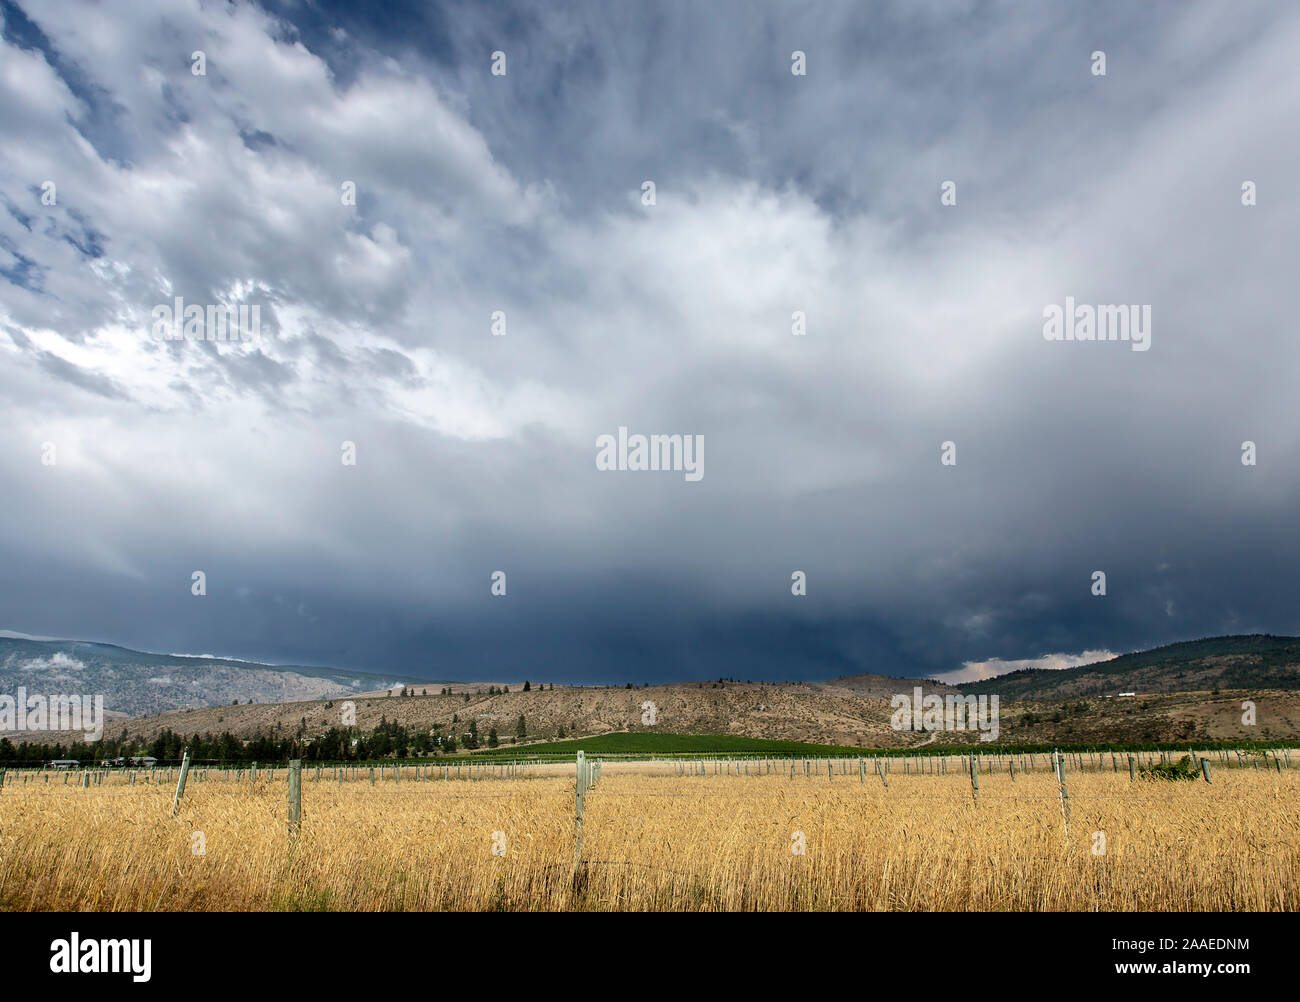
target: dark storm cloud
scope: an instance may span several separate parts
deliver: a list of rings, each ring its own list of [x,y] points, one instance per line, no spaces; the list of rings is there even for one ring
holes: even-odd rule
[[[146,11],[6,6],[0,102],[3,284],[0,461],[8,514],[0,533],[0,628],[101,639],[141,647],[458,677],[649,681],[698,677],[815,678],[859,671],[932,675],[962,666],[1137,647],[1222,632],[1296,632],[1297,544],[1291,526],[1300,480],[1292,370],[1299,358],[1288,294],[1296,262],[1294,63],[1300,16],[1276,5],[936,3],[786,5],[279,5],[200,9],[176,0]],[[150,310],[179,296],[189,303],[258,303],[263,335],[256,348],[151,341]],[[619,430],[704,436],[704,477],[597,470],[595,441]],[[1043,308],[1075,302],[1152,306],[1151,348],[1044,340]],[[209,76],[190,74],[193,49],[206,51]],[[208,574],[207,597],[189,594],[193,570]],[[806,53],[808,76],[791,76],[791,51]],[[790,336],[793,311],[807,314],[808,336]],[[808,596],[791,595],[793,571],[807,572]],[[507,53],[507,76],[489,73],[493,51]],[[1096,49],[1107,52],[1106,77],[1088,71]],[[508,574],[506,597],[488,592],[496,570]],[[945,180],[957,182],[957,205],[939,204]],[[1256,182],[1259,205],[1241,204],[1244,180]],[[1240,463],[1244,441],[1257,443],[1258,466]],[[657,205],[640,204],[644,180],[656,182]],[[1096,570],[1108,574],[1105,598],[1089,591]],[[41,204],[44,181],[57,182],[58,204]],[[58,445],[58,465],[41,464],[43,443]]]

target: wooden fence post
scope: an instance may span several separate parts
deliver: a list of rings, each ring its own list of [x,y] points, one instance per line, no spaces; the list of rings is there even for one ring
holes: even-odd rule
[[[190,752],[187,747],[184,751],[177,786],[174,797],[172,814],[175,815],[178,811],[180,802],[183,797],[190,764]]]
[[[979,787],[979,780],[978,767],[976,758],[972,755],[970,758],[970,775],[972,787],[972,794],[974,803],[978,805]]]
[[[288,785],[288,823],[289,835],[291,842],[297,837],[300,828],[301,816],[301,759],[294,759],[289,762]]]
[[[1201,771],[1204,779],[1207,783],[1211,783],[1210,763],[1208,758],[1202,757],[1200,760]]]
[[[1134,757],[1131,753],[1128,757],[1130,776],[1131,781],[1136,781],[1136,765]]]
[[[574,871],[576,877],[582,869],[583,857],[582,837],[583,835],[585,755],[583,751],[579,750],[576,757],[576,801],[575,824],[575,856]]]
[[[1067,833],[1070,813],[1069,808],[1069,798],[1064,757],[1060,755],[1059,750],[1054,753],[1056,761],[1057,772],[1060,791],[1060,802]]]

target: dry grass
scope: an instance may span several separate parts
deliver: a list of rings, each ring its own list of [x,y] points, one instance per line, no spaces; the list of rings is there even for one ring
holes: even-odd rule
[[[1071,821],[1067,835],[1052,774],[982,775],[977,807],[966,775],[890,776],[888,790],[876,776],[835,775],[678,776],[676,766],[607,763],[602,781],[586,795],[583,875],[574,881],[573,767],[540,769],[525,778],[459,782],[317,782],[305,772],[302,833],[289,848],[284,770],[271,782],[192,781],[177,817],[171,817],[171,787],[124,784],[120,777],[87,789],[56,782],[7,783],[0,795],[0,907],[11,910],[490,910],[1287,910],[1300,910],[1300,773],[1217,769],[1212,782],[1130,782],[1126,773],[1071,774]],[[492,855],[494,831],[506,834],[506,855]],[[806,856],[791,852],[795,831],[805,834]],[[1105,854],[1092,852],[1097,831],[1105,832]],[[192,853],[195,832],[203,832],[205,854]]]

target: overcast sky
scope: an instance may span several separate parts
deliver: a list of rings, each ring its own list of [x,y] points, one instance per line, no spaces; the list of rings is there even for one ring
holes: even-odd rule
[[[1218,633],[1300,633],[1297,263],[1300,6],[1274,3],[984,2],[436,4],[0,3],[0,628],[145,648],[458,678],[655,682],[700,677],[813,679],[863,671],[923,676],[1045,658],[1050,665]],[[257,345],[155,341],[151,311],[180,295],[186,303],[259,305]],[[704,436],[703,473],[598,470],[596,439],[618,431]],[[1150,344],[1045,340],[1044,309],[1075,303],[1150,306]],[[492,572],[506,572],[506,595],[491,595]]]

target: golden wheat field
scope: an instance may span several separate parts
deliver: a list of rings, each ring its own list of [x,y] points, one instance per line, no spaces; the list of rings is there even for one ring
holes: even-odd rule
[[[265,779],[192,779],[173,817],[173,785],[128,783],[121,775],[85,788],[61,777],[7,783],[0,794],[0,907],[6,910],[1057,910],[1295,910],[1300,907],[1300,771],[1215,770],[1212,782],[1131,781],[1126,771],[1071,774],[1068,831],[1055,777],[1049,772],[982,775],[976,804],[968,775],[899,775],[818,774],[681,775],[677,765],[608,763],[584,799],[582,868],[575,873],[575,767],[523,767],[513,778],[416,782],[320,781],[303,771],[301,828],[289,839],[285,770]]]

